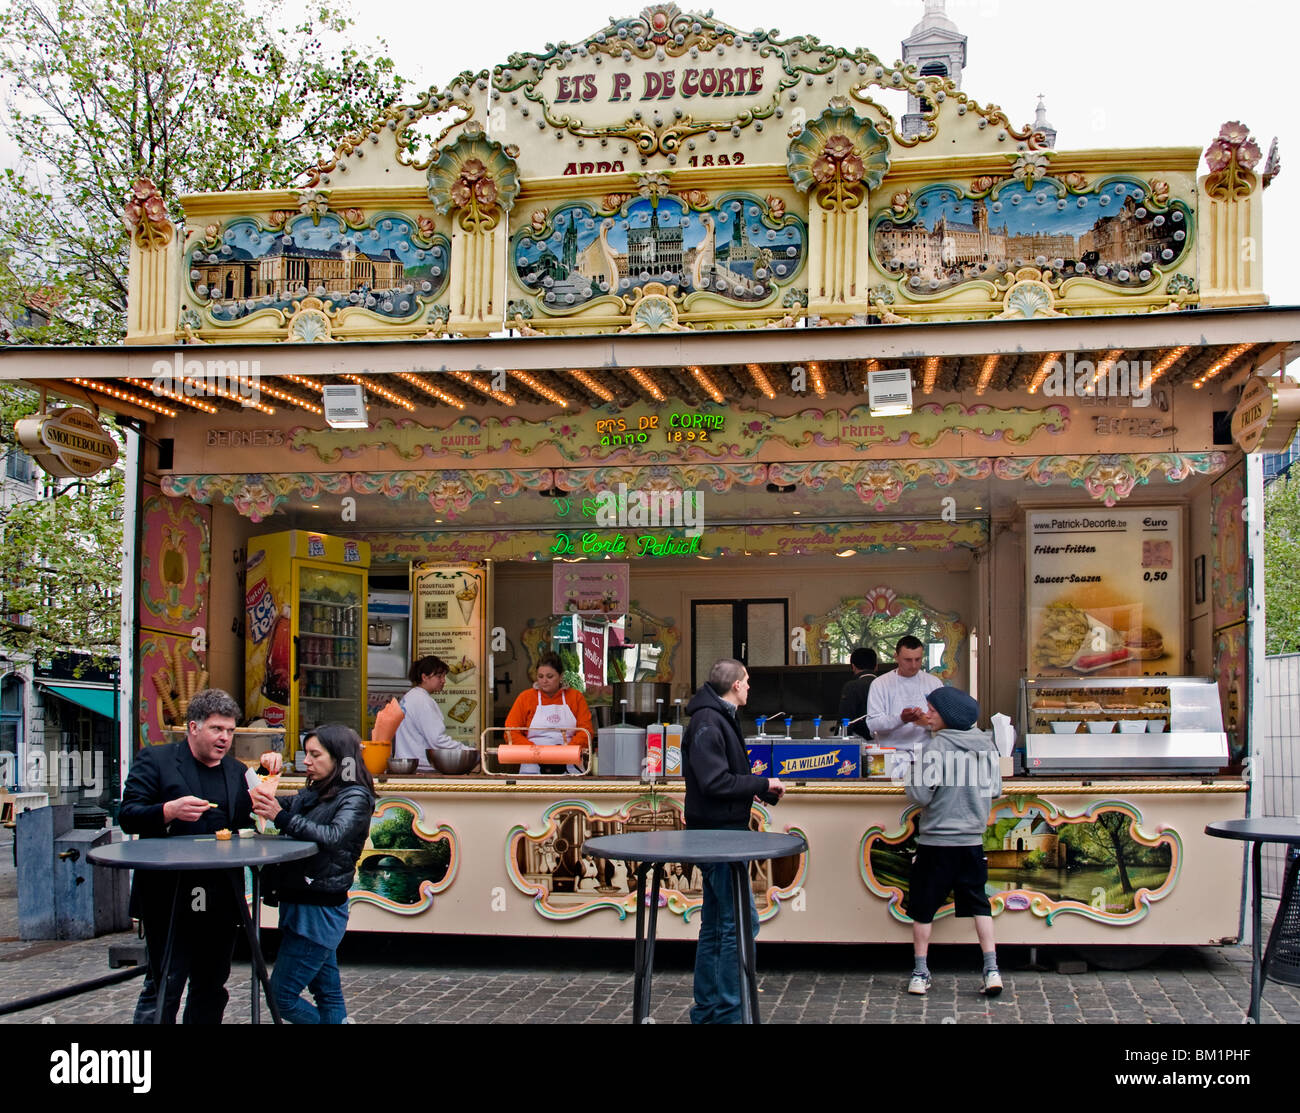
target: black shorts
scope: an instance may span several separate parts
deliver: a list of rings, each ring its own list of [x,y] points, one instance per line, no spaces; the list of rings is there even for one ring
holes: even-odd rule
[[[991,916],[991,907],[985,891],[987,879],[987,863],[982,845],[962,846],[938,846],[919,844],[912,867],[906,912],[915,923],[930,923],[940,908],[945,904],[950,893],[955,896],[955,913],[957,917]]]

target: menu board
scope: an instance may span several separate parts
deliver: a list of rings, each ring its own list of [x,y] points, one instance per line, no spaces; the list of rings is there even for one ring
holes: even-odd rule
[[[1152,509],[1035,511],[1028,514],[1027,603],[1028,677],[1071,676],[1178,675],[1182,673],[1184,616],[1182,525],[1181,509],[1161,507]]]
[[[571,563],[558,561],[552,565],[553,585],[553,598],[552,613],[558,615],[569,613],[595,613],[620,616],[628,611],[630,591],[630,565],[626,563],[596,562]]]
[[[413,575],[414,659],[435,655],[448,663],[449,670],[443,690],[433,695],[444,717],[448,734],[465,745],[477,746],[482,729],[486,695],[485,655],[489,593],[488,570],[485,564],[470,563],[462,564],[433,564],[418,566]]]

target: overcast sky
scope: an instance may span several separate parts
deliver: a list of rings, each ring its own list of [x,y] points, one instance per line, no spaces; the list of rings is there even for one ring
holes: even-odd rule
[[[1290,5],[1271,0],[1236,0],[1232,3],[1186,0],[1159,8],[1126,0],[1096,0],[1091,5],[1046,3],[1041,0],[947,0],[946,11],[970,42],[962,89],[982,103],[996,102],[1018,125],[1032,121],[1037,93],[1046,93],[1049,120],[1059,131],[1058,147],[1063,150],[1099,147],[1206,146],[1228,119],[1246,123],[1264,152],[1275,134],[1280,136],[1284,170],[1265,195],[1264,236],[1265,286],[1274,304],[1300,304],[1300,277],[1286,260],[1300,254],[1300,165],[1286,166],[1289,158],[1300,156],[1294,130],[1284,123],[1297,117],[1290,82],[1295,52]],[[624,17],[641,11],[635,0],[569,0],[544,6],[533,0],[505,0],[465,5],[408,0],[361,4],[354,1],[361,40],[384,37],[401,73],[419,86],[442,85],[463,69],[491,68],[513,51],[542,51],[547,42],[577,41],[604,27],[611,15]],[[725,0],[713,9],[716,18],[745,30],[776,27],[785,35],[812,34],[828,44],[867,48],[887,62],[898,60],[901,40],[923,16],[924,0],[880,0],[855,6],[823,0],[782,3],[766,0]],[[0,162],[10,164],[12,147],[0,140]]]

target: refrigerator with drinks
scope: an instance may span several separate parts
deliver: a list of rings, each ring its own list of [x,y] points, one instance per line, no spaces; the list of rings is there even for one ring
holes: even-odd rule
[[[407,591],[373,591],[368,594],[366,712],[366,732],[362,737],[369,737],[377,714],[392,698],[400,699],[410,687],[408,675],[412,662],[411,645],[411,593]]]
[[[286,756],[294,757],[306,732],[324,723],[343,723],[362,734],[366,695],[368,543],[309,531],[293,530],[249,539],[245,586],[245,714],[249,720],[262,718],[271,726],[285,726]]]

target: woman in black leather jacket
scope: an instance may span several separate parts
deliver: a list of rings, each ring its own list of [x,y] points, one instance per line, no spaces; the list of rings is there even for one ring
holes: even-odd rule
[[[267,792],[252,790],[253,811],[291,838],[317,843],[319,850],[314,856],[280,866],[275,886],[280,906],[281,943],[270,985],[282,1019],[296,1024],[343,1023],[347,1020],[336,955],[348,923],[348,895],[357,862],[367,838],[375,802],[372,779],[362,760],[360,738],[350,727],[326,723],[305,739],[307,786],[293,796],[276,797]],[[301,997],[303,988],[310,989],[315,1006]]]

